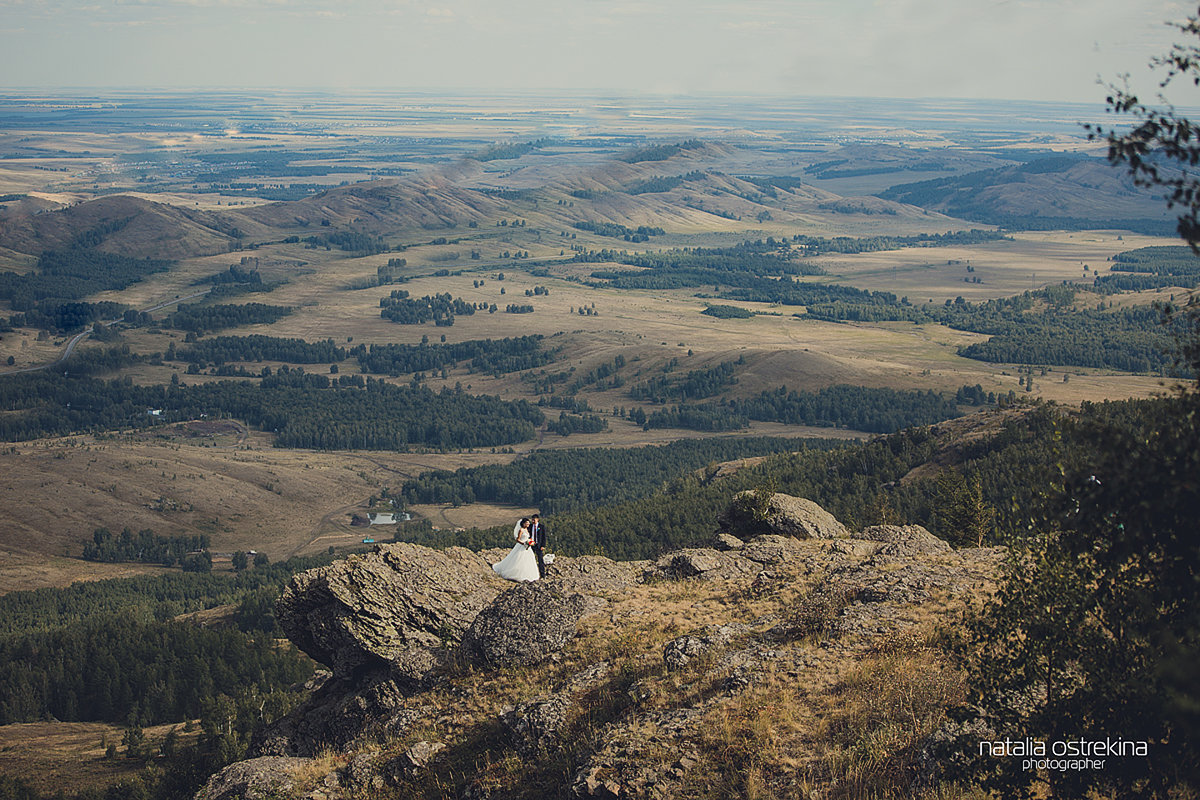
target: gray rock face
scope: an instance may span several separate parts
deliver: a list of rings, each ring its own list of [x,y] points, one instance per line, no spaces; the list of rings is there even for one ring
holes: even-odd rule
[[[375,552],[295,575],[277,602],[276,613],[284,632],[298,647],[318,661],[331,667],[336,678],[347,678],[360,669],[394,661],[402,674],[420,681],[436,650],[458,640],[474,618],[503,588],[483,559],[462,547],[438,551],[411,544],[380,545]]]
[[[544,580],[517,585],[502,594],[478,614],[463,638],[461,652],[470,663],[489,668],[517,665],[535,665],[559,650],[574,636],[577,623],[589,606],[585,597],[577,593],[569,593],[552,580]]]
[[[502,713],[501,720],[515,748],[522,758],[530,759],[542,756],[560,743],[574,702],[569,695],[558,694],[535,699]]]
[[[359,675],[355,683],[335,680],[329,681],[291,713],[255,735],[250,750],[252,754],[264,756],[313,756],[326,748],[343,750],[368,740],[403,731],[411,711],[404,706],[405,698],[411,694],[411,687],[399,685],[384,668],[368,676]]]
[[[268,800],[285,794],[295,789],[292,774],[299,768],[309,763],[309,759],[280,757],[261,757],[231,764],[211,777],[196,796],[196,800]]]
[[[952,549],[948,543],[935,536],[921,525],[878,525],[865,528],[856,536],[859,538],[884,543],[878,552],[883,555],[911,556],[916,555],[931,555],[948,552]]]
[[[716,551],[708,549],[686,549],[665,554],[655,565],[655,570],[663,576],[673,578],[688,578],[702,576],[707,573],[719,570],[727,559]]]
[[[846,528],[834,517],[813,501],[780,493],[766,495],[752,490],[738,493],[719,521],[723,529],[743,537],[759,534],[773,534],[804,539],[831,539],[847,536]]]
[[[733,551],[742,549],[744,545],[743,541],[735,536],[727,533],[719,533],[714,537],[713,548],[719,551]]]
[[[668,670],[680,669],[696,658],[708,654],[729,643],[737,632],[733,626],[727,625],[720,626],[712,625],[699,632],[678,637],[665,645],[663,655],[664,663]]]

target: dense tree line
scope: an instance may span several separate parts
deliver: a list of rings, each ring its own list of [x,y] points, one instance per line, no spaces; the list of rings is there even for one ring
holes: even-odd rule
[[[584,263],[605,262],[621,263],[658,272],[687,274],[691,272],[736,273],[747,273],[753,276],[782,275],[824,275],[824,270],[813,264],[794,261],[785,241],[769,238],[765,240],[747,241],[735,246],[722,248],[683,248],[635,254],[609,249],[577,253],[573,260]],[[699,285],[716,283],[722,281],[704,280]]]
[[[598,433],[608,429],[608,422],[596,414],[569,414],[563,410],[558,418],[547,423],[547,431],[567,437],[573,433]]]
[[[667,176],[657,176],[640,181],[625,188],[625,193],[633,195],[652,193],[664,193],[672,190],[687,182],[703,180],[707,175],[706,171],[696,170],[683,175]]]
[[[891,433],[910,426],[928,424],[961,415],[954,403],[936,392],[838,385],[812,392],[789,390],[785,387],[765,391],[754,397],[724,400],[716,403],[678,405],[652,412],[646,418],[644,428],[681,428],[704,431],[734,430],[747,427],[751,420],[820,427],[841,427],[875,433]]]
[[[1188,246],[1156,246],[1136,249],[1118,254],[1112,258],[1111,274],[1097,275],[1095,285],[1097,289],[1117,291],[1134,291],[1149,290],[1172,286],[1192,288],[1200,284],[1200,259]]]
[[[180,304],[175,312],[167,317],[164,324],[170,327],[199,334],[207,333],[229,328],[255,324],[270,324],[291,313],[295,309],[287,306],[276,306],[257,303],[245,304],[216,304],[212,305],[190,304]]]
[[[912,426],[929,424],[961,415],[954,403],[939,393],[928,390],[901,390],[844,385],[836,385],[812,392],[789,390],[785,387],[765,391],[754,397],[724,401],[720,405],[734,415],[752,420],[821,427],[842,427],[876,433],[890,433]]]
[[[831,302],[807,304],[806,315],[825,320],[874,322],[892,320],[941,323],[953,328],[990,335],[990,340],[959,348],[960,356],[992,362],[1108,368],[1134,372],[1156,372],[1169,368],[1174,361],[1169,354],[1173,333],[1158,310],[1145,305],[1122,308],[1076,308],[1074,302],[1080,287],[1051,286],[1044,289],[978,303],[958,299],[943,306],[914,307],[886,293],[875,292],[867,303],[851,296]],[[753,292],[738,291],[730,294],[754,300]]]
[[[249,266],[244,258],[243,263],[230,266],[226,271],[212,274],[196,281],[196,284],[211,284],[215,286],[235,284],[246,284],[261,285],[263,281],[257,269]]]
[[[647,496],[670,480],[715,462],[809,448],[837,447],[843,444],[834,440],[754,437],[746,438],[714,438],[679,440],[666,445],[616,449],[604,448],[535,451],[526,458],[506,465],[489,465],[449,471],[426,472],[404,484],[397,492],[406,503],[466,503],[470,497],[477,501],[539,508],[544,512],[559,512],[600,504],[609,504]]]
[[[294,573],[329,563],[331,555],[291,558],[283,562],[259,566],[236,574],[174,572],[108,580],[79,582],[65,588],[48,588],[10,592],[0,597],[0,638],[18,634],[59,629],[94,618],[105,618],[120,613],[144,623],[169,620],[179,615],[222,605],[237,604],[253,592],[264,591],[277,593]]]
[[[324,247],[328,249],[335,247],[341,251],[357,253],[367,255],[386,252],[389,248],[381,237],[350,231],[337,231],[328,233],[306,237],[303,241],[311,248]]]
[[[101,721],[147,725],[198,717],[204,703],[219,694],[236,695],[241,688],[255,683],[263,692],[283,688],[311,677],[313,664],[290,647],[281,650],[269,637],[249,638],[236,629],[204,628],[184,622],[142,623],[120,615],[74,624],[59,630],[0,638],[0,724],[34,721],[52,717],[65,721]]]
[[[520,337],[415,345],[392,344],[380,345],[359,345],[350,351],[365,372],[395,376],[414,372],[429,371],[459,366],[465,361],[469,371],[498,375],[543,366],[556,360],[561,348],[544,348],[542,335],[528,335]]]
[[[211,538],[205,534],[177,536],[161,536],[146,528],[135,534],[128,526],[116,535],[102,526],[93,532],[93,541],[85,544],[82,554],[84,560],[100,562],[135,562],[160,564],[169,567],[183,562],[190,552],[208,550]]]
[[[281,338],[255,334],[246,336],[225,336],[199,340],[174,352],[174,357],[168,359],[220,366],[227,362],[250,362],[277,361],[295,364],[340,363],[347,357],[347,349],[336,345],[332,338],[312,343],[296,338]]]
[[[883,522],[915,523],[935,528],[939,490],[937,477],[903,483],[899,480],[916,467],[932,462],[940,450],[938,437],[928,428],[910,428],[889,436],[825,451],[812,449],[776,457],[715,482],[700,474],[685,474],[657,490],[649,484],[636,484],[641,496],[614,504],[592,503],[554,514],[546,520],[552,536],[551,549],[566,554],[601,553],[617,559],[653,558],[665,550],[696,545],[710,540],[716,519],[738,491],[765,488],[815,500],[852,529]],[[1087,403],[1077,416],[1051,406],[1036,408],[1006,422],[995,436],[957,444],[958,463],[951,465],[968,483],[978,485],[982,503],[992,514],[986,541],[995,541],[1018,532],[1027,522],[1027,510],[1035,505],[1060,468],[1084,468],[1093,454],[1095,443],[1083,430],[1095,418],[1135,433],[1161,415],[1160,401],[1128,401],[1095,405]],[[511,532],[498,528],[457,532],[452,531],[400,532],[405,539],[436,546],[494,547]]]
[[[616,223],[584,221],[573,224],[576,229],[595,233],[602,236],[621,239],[632,242],[646,242],[652,236],[661,236],[665,234],[664,229],[650,226],[639,226],[635,229]]]
[[[850,237],[817,237],[798,235],[792,237],[791,243],[806,256],[813,256],[833,253],[848,254],[894,250],[913,247],[944,247],[977,244],[1009,238],[1000,231],[972,229],[968,231],[949,231],[944,234],[921,234],[900,236]]]
[[[749,419],[743,415],[733,413],[715,404],[690,404],[673,406],[654,411],[647,416],[643,426],[646,430],[658,428],[679,428],[698,431],[715,432],[739,430],[748,427]]]
[[[79,432],[129,429],[208,416],[236,417],[276,435],[276,446],[324,449],[404,449],[410,447],[458,448],[503,446],[531,438],[544,417],[537,407],[525,401],[508,402],[492,397],[471,395],[447,389],[438,394],[426,388],[396,386],[368,378],[359,389],[360,375],[333,385],[327,377],[284,367],[258,384],[241,381],[222,381],[193,386],[135,386],[129,381],[108,381],[33,373],[11,376],[0,382],[0,409],[19,412],[0,416],[0,439],[12,441]],[[149,408],[163,411],[160,415],[148,415]]]
[[[478,153],[471,156],[474,160],[484,162],[499,160],[515,159],[541,148],[554,144],[552,138],[541,138],[527,142],[518,142],[494,145]]]
[[[23,312],[13,314],[8,321],[8,325],[15,327],[29,327],[63,333],[74,333],[93,323],[115,319],[121,317],[128,312],[128,307],[122,304],[110,301],[91,302],[49,299],[38,301],[34,306]]]
[[[40,255],[33,272],[22,274],[6,271],[0,273],[0,299],[8,301],[14,311],[26,311],[34,309],[40,300],[80,300],[101,291],[122,289],[152,274],[166,271],[173,262],[154,259],[138,259],[105,252],[82,246],[64,250],[46,251]]]
[[[389,296],[380,300],[381,318],[400,324],[415,325],[431,322],[438,326],[452,326],[455,315],[474,315],[476,306],[446,292],[413,300],[407,290],[394,290]]]
[[[736,306],[717,304],[710,304],[700,313],[721,319],[738,319],[751,318],[755,315],[752,311]]]
[[[667,375],[659,376],[631,386],[628,392],[632,399],[658,403],[679,402],[710,397],[737,383],[734,371],[735,366],[744,363],[744,359],[740,358],[735,361],[724,362],[714,367],[690,371],[680,378],[673,378]]]

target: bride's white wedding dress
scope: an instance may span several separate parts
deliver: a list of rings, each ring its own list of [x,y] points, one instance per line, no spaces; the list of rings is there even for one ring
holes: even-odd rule
[[[501,562],[493,565],[493,569],[500,577],[515,581],[537,581],[540,576],[535,554],[529,544],[533,540],[528,530],[520,528],[519,524],[514,530],[514,537],[518,542]]]

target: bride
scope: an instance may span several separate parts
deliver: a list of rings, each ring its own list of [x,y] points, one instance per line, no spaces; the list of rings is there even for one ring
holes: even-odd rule
[[[535,581],[539,579],[539,571],[535,555],[532,549],[532,542],[531,522],[529,518],[522,518],[514,528],[513,535],[517,543],[505,558],[500,562],[493,565],[493,570],[501,577],[509,580],[520,581]]]

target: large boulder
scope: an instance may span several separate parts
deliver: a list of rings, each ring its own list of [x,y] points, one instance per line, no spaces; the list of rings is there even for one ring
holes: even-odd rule
[[[574,636],[578,621],[590,607],[584,595],[569,592],[552,580],[544,580],[517,585],[502,594],[478,614],[463,638],[461,652],[470,663],[489,668],[540,663],[559,650]]]
[[[794,537],[800,539],[829,539],[845,537],[847,533],[844,525],[813,501],[780,493],[768,493],[755,490],[739,492],[719,520],[723,530],[744,538],[760,534],[771,534]]]
[[[294,576],[276,604],[276,614],[285,633],[298,647],[319,662],[332,667],[335,679],[347,679],[362,671],[389,665],[399,678],[420,681],[439,659],[438,652],[457,642],[478,613],[492,601],[504,586],[481,557],[461,547],[438,551],[412,544],[401,543],[378,546],[373,553],[356,556]]]

